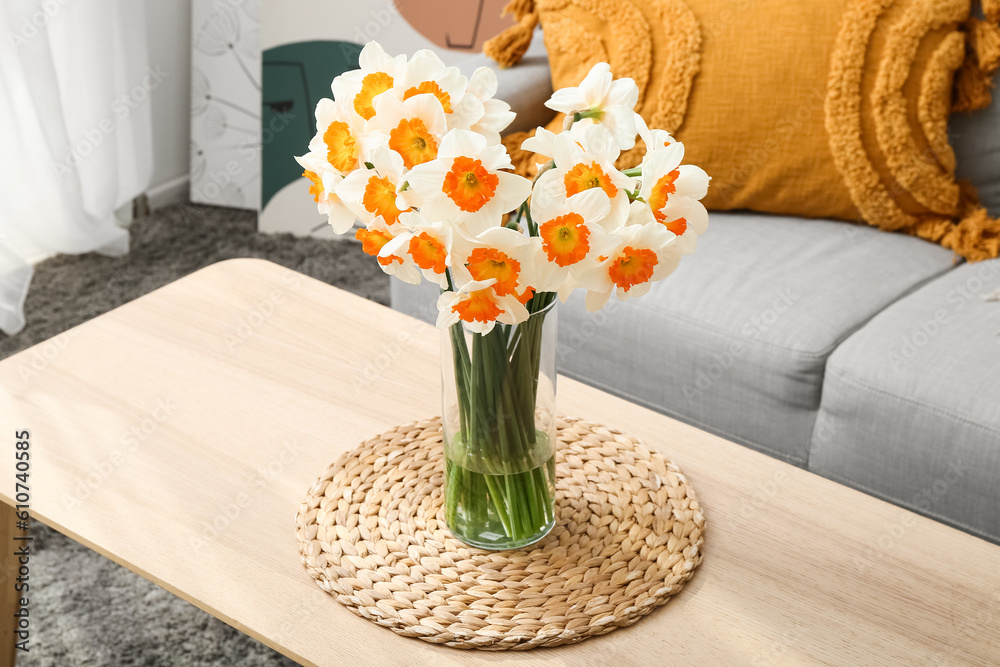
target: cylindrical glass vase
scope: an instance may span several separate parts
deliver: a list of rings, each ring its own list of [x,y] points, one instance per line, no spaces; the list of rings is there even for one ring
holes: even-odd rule
[[[512,549],[529,545],[543,538],[554,526],[556,354],[556,308],[552,302],[518,325],[497,325],[487,334],[472,333],[459,322],[443,332],[442,343],[444,452],[445,456],[445,502],[447,526],[459,540],[472,546],[495,550]]]

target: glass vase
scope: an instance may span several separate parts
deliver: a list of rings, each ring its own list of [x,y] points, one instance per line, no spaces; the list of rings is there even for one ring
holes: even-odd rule
[[[445,505],[447,525],[456,538],[471,546],[495,550],[512,549],[529,545],[543,538],[554,526],[555,457],[556,337],[557,316],[554,301],[536,308],[527,320],[517,325],[496,325],[488,334],[471,333],[460,321],[442,333],[443,427],[445,462]]]

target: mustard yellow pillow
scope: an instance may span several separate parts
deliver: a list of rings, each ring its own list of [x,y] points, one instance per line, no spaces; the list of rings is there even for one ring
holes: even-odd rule
[[[979,109],[991,103],[990,78],[1000,65],[1000,0],[983,0],[984,20],[970,17],[970,0],[533,0],[514,0],[510,6],[520,24],[487,47],[511,65],[525,44],[525,29],[541,23],[550,61],[554,89],[577,85],[595,62],[608,61],[616,77],[634,78],[641,92],[637,109],[651,126],[666,128],[685,144],[687,158],[713,175],[713,185],[704,203],[715,210],[744,209],[791,215],[861,221],[886,229],[906,232],[942,244],[972,261],[1000,256],[1000,221],[990,218],[978,203],[974,189],[955,181],[955,157],[948,140],[947,125],[951,111]],[[519,154],[514,159],[521,171],[530,172],[534,156]],[[639,147],[622,160],[638,164],[643,148]],[[519,146],[522,134],[507,138],[509,148]]]

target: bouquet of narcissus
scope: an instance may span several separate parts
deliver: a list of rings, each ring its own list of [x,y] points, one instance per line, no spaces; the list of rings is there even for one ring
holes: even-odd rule
[[[445,382],[446,514],[451,531],[469,544],[497,548],[524,545],[540,538],[553,524],[554,369],[546,369],[546,322],[557,294],[563,301],[577,287],[586,290],[587,309],[599,310],[613,293],[621,300],[645,294],[653,283],[670,274],[707,226],[708,214],[699,200],[706,194],[709,178],[699,167],[681,164],[685,148],[663,130],[649,129],[634,109],[639,91],[631,79],[613,80],[608,64],[596,64],[578,88],[557,90],[546,105],[567,115],[562,133],[539,129],[522,147],[549,158],[533,181],[515,174],[499,135],[515,117],[508,104],[493,98],[498,84],[494,71],[482,67],[467,78],[426,49],[410,57],[390,57],[373,41],[361,51],[360,68],[337,77],[332,84],[333,99],[322,99],[316,109],[317,132],[305,156],[298,158],[312,184],[310,191],[336,233],[345,233],[361,220],[356,236],[385,272],[414,284],[426,279],[440,286],[438,325],[449,332]],[[622,150],[634,147],[638,134],[647,148],[640,166],[622,171],[614,166]]]

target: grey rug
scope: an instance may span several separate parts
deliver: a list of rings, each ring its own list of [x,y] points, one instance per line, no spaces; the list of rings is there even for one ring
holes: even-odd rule
[[[29,652],[18,655],[18,664],[25,667],[130,666],[171,667],[295,665],[292,661],[161,588],[44,525],[34,521],[30,606],[32,633]],[[0,360],[212,263],[235,257],[257,257],[269,260],[383,304],[388,304],[388,279],[352,239],[324,240],[256,234],[256,214],[228,209],[179,205],[163,209],[131,225],[131,253],[122,259],[91,255],[55,257],[38,264],[26,304],[27,327],[15,337],[0,336]]]

